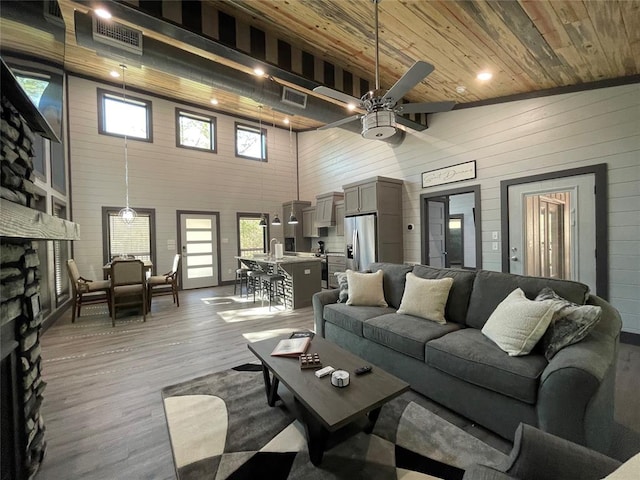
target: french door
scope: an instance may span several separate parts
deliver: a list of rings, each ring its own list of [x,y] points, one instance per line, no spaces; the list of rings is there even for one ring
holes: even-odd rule
[[[510,273],[575,280],[587,284],[596,294],[596,251],[594,174],[588,174],[509,186],[509,253]]]
[[[219,250],[218,231],[219,219],[217,213],[204,213],[178,212],[180,227],[180,247],[182,256],[181,277],[183,290],[216,286],[220,284],[219,265]]]

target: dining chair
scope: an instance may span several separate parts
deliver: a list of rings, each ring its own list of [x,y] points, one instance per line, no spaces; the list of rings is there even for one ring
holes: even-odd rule
[[[80,318],[81,312],[81,307],[88,304],[107,303],[109,309],[111,309],[110,294],[111,283],[110,280],[92,280],[84,278],[80,274],[76,263],[74,259],[69,259],[67,262],[67,269],[71,282],[73,298],[72,299],[72,323],[75,322],[76,316]]]
[[[170,271],[162,275],[150,276],[147,280],[147,288],[148,308],[151,308],[152,295],[166,295],[171,294],[173,298],[173,302],[179,308],[178,285],[178,274],[182,256],[179,253],[174,256],[172,267]]]
[[[111,264],[110,276],[111,278],[111,306],[112,326],[115,327],[116,308],[122,306],[127,306],[140,305],[143,315],[143,321],[146,321],[147,305],[146,294],[145,271],[144,263],[140,260],[114,260]]]

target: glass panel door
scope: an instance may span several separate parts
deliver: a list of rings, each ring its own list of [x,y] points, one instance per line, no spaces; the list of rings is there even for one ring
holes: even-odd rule
[[[189,289],[215,286],[219,285],[217,241],[217,215],[201,214],[180,214],[182,249],[182,288]]]

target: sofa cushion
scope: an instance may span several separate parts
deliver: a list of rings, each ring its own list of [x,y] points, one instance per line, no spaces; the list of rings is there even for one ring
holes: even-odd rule
[[[334,324],[344,329],[361,337],[363,336],[363,322],[369,319],[382,315],[395,312],[394,309],[386,307],[363,306],[355,307],[340,303],[324,305],[323,313],[323,317],[326,322]]]
[[[426,364],[459,379],[530,404],[536,404],[539,381],[543,371],[548,364],[543,355],[531,355],[519,357],[510,357],[477,329],[465,328],[428,342],[426,346]]]
[[[454,281],[450,291],[445,310],[445,316],[447,320],[462,324],[465,324],[467,309],[472,290],[476,272],[467,270],[438,268],[422,265],[415,265],[412,272],[418,277],[430,279],[453,278]]]
[[[545,358],[550,361],[560,349],[578,342],[585,338],[589,332],[593,329],[600,318],[602,313],[602,308],[594,305],[578,305],[567,300],[559,296],[550,287],[545,287],[536,297],[535,301],[551,300],[558,305],[558,309],[555,313],[551,323],[544,335],[541,341],[544,351]]]
[[[425,356],[425,343],[453,331],[460,329],[461,325],[450,322],[444,325],[429,321],[410,315],[391,313],[372,318],[363,323],[363,336],[367,339],[424,362]]]
[[[372,273],[363,273],[347,270],[348,296],[346,304],[352,306],[375,306],[386,307],[387,303],[385,299],[383,287],[383,272],[379,271]]]
[[[447,323],[445,316],[445,307],[453,280],[452,278],[434,279],[427,279],[419,278],[409,271],[406,278],[405,290],[403,296],[402,301],[397,313],[412,315],[442,324]]]
[[[401,264],[383,263],[377,262],[379,263],[372,263],[368,268],[372,271],[382,270],[384,274],[384,280],[383,284],[386,302],[395,309],[399,307],[401,303],[404,290],[407,273],[412,271],[413,267]]]
[[[550,287],[560,296],[574,303],[583,305],[588,297],[589,286],[578,282],[537,277],[530,277],[506,273],[481,270],[476,273],[465,321],[466,325],[481,329],[500,302],[506,298],[515,288],[521,288],[529,299],[533,300],[544,287]]]
[[[517,288],[512,292],[498,305],[485,324],[481,331],[485,335],[511,356],[528,355],[545,333],[556,311],[560,308],[553,300],[535,301],[527,299],[521,289]]]

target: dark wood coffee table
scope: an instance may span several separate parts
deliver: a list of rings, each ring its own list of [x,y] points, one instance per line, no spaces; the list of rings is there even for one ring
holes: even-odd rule
[[[268,404],[273,407],[279,398],[277,391],[280,381],[290,391],[300,406],[301,420],[305,427],[310,457],[313,464],[317,466],[321,463],[326,443],[330,433],[335,431],[366,415],[369,421],[365,431],[371,433],[383,405],[409,389],[409,384],[375,366],[370,373],[359,376],[354,375],[354,369],[370,364],[365,360],[316,335],[313,339],[307,353],[318,353],[324,366],[329,366],[350,372],[350,385],[343,388],[334,387],[331,383],[330,375],[317,379],[313,369],[300,369],[298,358],[276,357],[270,355],[276,344],[285,336],[252,343],[247,346],[260,360],[263,366],[263,374]]]

